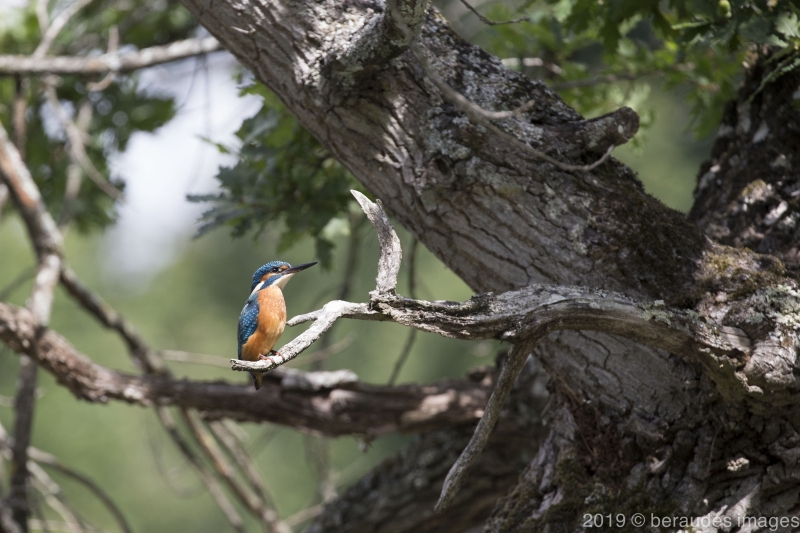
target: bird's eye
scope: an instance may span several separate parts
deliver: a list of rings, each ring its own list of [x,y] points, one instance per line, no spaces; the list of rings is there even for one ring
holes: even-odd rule
[[[275,267],[270,270],[272,271],[270,272],[277,273],[279,269],[276,267]]]

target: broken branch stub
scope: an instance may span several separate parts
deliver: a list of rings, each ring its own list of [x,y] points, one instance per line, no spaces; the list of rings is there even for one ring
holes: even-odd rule
[[[372,202],[363,194],[352,189],[351,192],[375,228],[378,236],[381,252],[378,267],[378,274],[376,278],[376,290],[378,294],[395,294],[398,275],[402,258],[402,251],[399,239],[389,221],[380,201]]]

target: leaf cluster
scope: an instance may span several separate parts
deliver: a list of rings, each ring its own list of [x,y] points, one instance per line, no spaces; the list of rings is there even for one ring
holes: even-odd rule
[[[719,123],[724,104],[733,97],[742,73],[742,66],[769,47],[771,53],[787,56],[795,54],[800,46],[799,18],[799,0],[602,0],[548,0],[526,4],[519,11],[530,20],[519,24],[487,27],[477,39],[492,52],[510,59],[510,64],[524,68],[533,76],[544,78],[585,115],[599,114],[623,105],[629,105],[645,116],[644,127],[651,115],[646,104],[651,83],[663,81],[668,88],[682,88],[692,108],[694,132],[700,137],[710,135]],[[518,16],[496,3],[487,12],[494,21]],[[787,67],[796,68],[793,60],[783,65],[785,73]]]
[[[90,84],[100,80],[79,76],[64,76],[55,80],[58,98],[64,108],[74,119],[78,109],[87,102],[92,108],[92,118],[85,136],[85,150],[93,166],[120,190],[124,189],[123,179],[113,175],[108,162],[110,157],[125,150],[132,135],[138,132],[152,132],[173,118],[176,112],[173,98],[142,89],[136,73],[128,75],[120,75],[102,91],[90,91]],[[112,26],[119,32],[119,40],[127,46],[145,47],[161,44],[188,37],[196,30],[197,24],[188,12],[176,2],[133,0],[123,2],[108,0],[93,2],[77,13],[61,31],[49,50],[50,54],[81,56],[105,52]],[[22,152],[50,210],[58,217],[64,208],[68,168],[72,163],[68,138],[62,125],[45,98],[43,80],[37,77],[25,79],[0,78],[0,121],[11,131],[17,124],[12,117],[14,101],[21,98],[26,104],[24,132],[10,131],[15,136],[21,133],[25,140]],[[84,176],[77,196],[69,208],[72,222],[82,231],[106,227],[116,219],[116,203]],[[12,14],[14,21],[0,26],[0,49],[5,54],[32,54],[43,37],[32,1],[29,6]],[[64,6],[58,4],[51,14],[51,19],[56,18]]]
[[[234,236],[241,236],[252,230],[259,234],[272,224],[280,227],[279,251],[284,250],[306,236],[314,239],[317,257],[326,268],[331,266],[332,238],[335,233],[347,227],[346,221],[353,204],[349,190],[359,187],[353,177],[288,111],[275,96],[262,86],[255,84],[244,90],[248,93],[262,95],[265,104],[254,117],[246,119],[236,134],[242,145],[238,150],[226,146],[216,145],[224,153],[234,153],[239,157],[236,166],[221,168],[217,176],[221,190],[218,194],[188,196],[189,200],[195,202],[209,202],[214,205],[202,215],[198,236],[221,226],[228,226]]]
[[[524,14],[527,22],[486,27],[475,39],[491,52],[505,58],[507,64],[548,80],[568,101],[586,115],[599,115],[627,104],[640,114],[642,127],[646,128],[654,118],[648,100],[652,83],[659,79],[671,87],[683,87],[692,106],[696,135],[707,136],[718,125],[724,104],[733,97],[743,61],[758,45],[769,45],[793,60],[798,46],[798,2],[723,0],[545,0],[526,3],[514,14],[501,2],[488,3],[487,13],[493,20],[507,20]],[[280,250],[308,235],[314,238],[321,261],[329,263],[332,244],[325,232],[342,220],[350,205],[348,190],[356,185],[354,180],[317,141],[308,134],[269,91],[255,83],[246,91],[264,96],[264,105],[257,115],[245,121],[237,135],[242,142],[237,165],[221,170],[218,177],[222,191],[218,195],[192,196],[190,200],[214,204],[203,216],[199,235],[219,226],[228,226],[237,237],[255,228],[257,235],[273,222],[281,226]],[[785,58],[782,72],[795,65]],[[229,147],[220,147],[225,153],[238,153]]]

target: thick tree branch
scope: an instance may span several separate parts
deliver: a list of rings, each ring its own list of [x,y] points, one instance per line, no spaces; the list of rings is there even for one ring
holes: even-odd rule
[[[335,90],[345,93],[354,87],[356,83],[385,68],[387,62],[402,53],[420,30],[428,10],[430,0],[388,0],[379,13],[358,30],[351,43],[346,49],[334,51],[330,68],[330,76],[335,85]]]
[[[334,379],[317,380],[314,373],[308,374],[297,371],[290,373],[273,372],[265,376],[264,387],[257,393],[249,387],[216,382],[198,382],[179,380],[158,376],[135,376],[114,371],[93,363],[54,331],[45,329],[38,332],[31,313],[24,309],[0,302],[0,338],[15,351],[29,355],[79,398],[102,403],[114,399],[145,406],[159,405],[163,406],[174,405],[196,409],[207,417],[254,421],[268,421],[316,433],[331,435],[357,434],[378,435],[396,432],[412,433],[477,421],[488,398],[492,379],[446,381],[423,386],[407,385],[392,387],[373,386],[329,373]]]
[[[574,165],[562,162],[527,144],[496,126],[492,121],[511,117],[531,107],[532,100],[513,111],[501,112],[493,112],[487,111],[469,100],[451,87],[436,71],[422,50],[414,42],[411,49],[425,72],[437,88],[454,104],[474,122],[506,141],[523,152],[545,161],[564,171],[589,172],[605,162],[615,147],[628,141],[638,130],[638,115],[630,109],[626,107],[594,121],[579,121],[580,125],[592,123],[594,127],[584,128],[569,125],[559,126],[577,133],[583,130],[586,134],[574,136],[588,138],[589,142],[584,141],[584,145],[595,149],[599,146],[606,151],[599,159],[588,165]],[[601,140],[609,141],[601,144]]]
[[[70,74],[93,75],[111,72],[123,73],[219,51],[222,47],[214,37],[201,39],[189,39],[162,46],[156,46],[135,51],[109,53],[92,57],[50,56],[36,57],[32,56],[0,55],[0,74],[34,75],[39,74],[66,75]]]

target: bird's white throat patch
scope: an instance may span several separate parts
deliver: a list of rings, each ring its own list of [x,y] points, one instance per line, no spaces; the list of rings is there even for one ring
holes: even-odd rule
[[[277,280],[271,285],[283,289],[291,278],[296,273],[289,273],[291,274],[284,275]],[[251,293],[251,296],[259,291],[263,288],[267,281],[263,281],[258,283]]]
[[[259,291],[263,286],[265,282],[261,281],[263,282],[258,283],[251,293],[251,296]]]
[[[284,275],[274,283],[274,285],[281,289],[283,289],[291,278],[296,273],[292,273]]]

